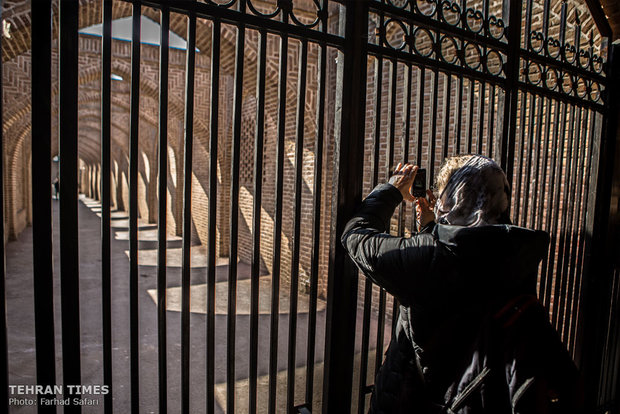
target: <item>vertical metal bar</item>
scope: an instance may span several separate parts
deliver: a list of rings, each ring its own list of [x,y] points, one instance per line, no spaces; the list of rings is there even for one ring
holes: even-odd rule
[[[373,189],[378,183],[378,178],[380,158],[381,121],[382,107],[383,72],[383,59],[381,55],[376,57],[375,66],[375,72],[376,76],[375,81],[375,90],[376,94],[375,99],[375,107],[374,114],[375,112],[374,132],[374,140],[373,147],[374,155],[372,161],[372,171],[373,175],[372,182]]]
[[[418,87],[416,92],[418,97],[417,108],[417,120],[416,143],[416,159],[415,164],[419,166],[421,165],[423,152],[422,149],[423,132],[424,124],[424,111],[425,89],[425,67],[419,67]],[[417,227],[415,211],[412,211],[411,224],[411,231],[413,232]]]
[[[570,296],[567,301],[564,326],[565,326],[563,340],[566,344],[570,342],[569,336],[572,332],[573,320],[577,318],[572,312],[578,296],[578,292],[575,288],[579,283],[579,276],[576,271],[577,251],[583,240],[584,234],[581,230],[581,223],[584,222],[585,210],[582,206],[583,181],[585,168],[586,146],[588,142],[588,125],[590,112],[588,109],[580,108],[580,114],[585,110],[585,118],[582,123],[582,132],[577,141],[579,148],[579,157],[578,166],[575,171],[577,181],[571,194],[576,194],[576,198],[572,212],[573,213],[571,225],[572,240],[570,246],[570,261],[567,265],[569,274],[568,292]],[[567,255],[569,253],[567,248]]]
[[[501,157],[500,164],[506,173],[508,182],[512,184],[513,176],[515,146],[515,136],[517,128],[517,110],[519,91],[517,87],[517,82],[519,74],[520,56],[520,44],[522,12],[522,0],[507,0],[505,10],[503,9],[504,21],[508,21],[508,25],[509,29],[507,35],[508,46],[507,61],[505,68],[506,77],[505,92],[505,102],[503,110],[502,134],[501,147],[499,150]]]
[[[166,334],[167,330],[166,311],[167,264],[166,259],[167,249],[167,212],[168,142],[167,138],[168,132],[168,75],[169,53],[169,34],[170,12],[168,6],[163,6],[161,10],[160,37],[159,86],[159,120],[158,143],[158,204],[157,235],[158,239],[157,256],[157,299],[158,347],[158,385],[159,413],[167,413],[167,341]]]
[[[542,23],[543,26],[542,29],[544,41],[543,53],[547,56],[549,56],[548,45],[546,41],[548,38],[549,19],[550,7],[550,0],[544,0]]]
[[[376,57],[375,74],[376,74],[375,83],[375,89],[376,93],[375,100],[375,113],[373,150],[372,169],[372,187],[374,188],[378,183],[380,159],[380,153],[382,110],[383,70],[383,59],[381,55]],[[376,349],[380,350],[383,346],[384,325],[385,311],[385,291],[380,289],[376,343]],[[370,299],[366,306],[371,306],[372,298],[372,291],[373,287],[372,283],[366,279],[365,284],[365,296],[369,295]],[[375,367],[375,373],[381,363],[382,359],[379,355],[383,352],[377,352]],[[370,291],[367,294],[366,290]]]
[[[574,42],[575,52],[575,60],[579,59],[580,46],[581,40],[580,42],[581,32],[581,21],[579,16],[579,12],[577,8],[574,9],[575,20],[574,37],[573,44]]]
[[[392,59],[390,66],[390,74],[388,103],[389,123],[388,139],[387,160],[386,165],[387,169],[386,174],[386,179],[388,178],[393,170],[394,160],[395,131],[396,127],[395,119],[396,117],[396,103],[398,79],[398,60]],[[392,297],[393,302],[392,313],[392,333],[395,329],[396,323],[396,317],[398,310],[397,298]],[[383,340],[383,335],[381,335],[381,339]]]
[[[419,68],[420,74],[417,93],[418,99],[417,110],[418,108],[417,121],[418,121],[416,137],[416,147],[417,151],[416,158],[416,165],[421,165],[423,153],[422,150],[423,131],[424,125],[424,112],[425,90],[425,67],[423,66]]]
[[[60,23],[59,48],[59,123],[62,127],[62,132],[59,136],[60,181],[63,193],[60,199],[60,244],[62,346],[63,362],[63,384],[81,384],[80,361],[79,271],[78,236],[78,190],[77,186],[78,156],[78,37],[79,3],[69,0],[61,0],[59,16]],[[66,413],[80,413],[82,408],[78,405],[65,406]],[[43,184],[49,186],[49,180]]]
[[[565,45],[566,26],[567,20],[567,1],[562,1],[561,5],[560,18],[559,41],[562,49],[561,50],[559,58],[565,59],[565,57],[563,49]]]
[[[514,158],[517,157],[517,171],[513,175],[514,183],[513,193],[516,192],[514,199],[514,208],[512,212],[513,220],[514,223],[518,223],[519,217],[521,198],[521,190],[523,171],[523,158],[525,142],[525,118],[528,106],[528,93],[522,90],[521,95],[521,104],[519,109],[520,113],[519,118],[519,130],[520,134],[518,149],[516,143],[512,145],[515,148],[509,158],[513,158],[511,163],[514,171]]]
[[[431,121],[429,143],[427,173],[429,182],[434,182],[434,177],[435,153],[436,151],[436,136],[438,96],[438,83],[439,73],[436,67],[433,71],[432,102]]]
[[[409,145],[410,131],[411,109],[411,91],[412,93],[411,76],[412,72],[410,63],[406,63],[404,69],[404,86],[405,94],[403,98],[403,110],[404,116],[402,129],[403,128],[401,147],[401,151],[403,163],[409,163]],[[406,203],[401,203],[399,207],[398,220],[398,235],[404,238],[406,214]],[[397,298],[393,297],[392,324],[392,334],[396,333],[396,328],[399,312],[399,304]],[[448,133],[448,129],[446,124],[446,136]],[[413,209],[412,210],[412,216],[415,216]]]
[[[196,16],[194,12],[190,12],[187,21],[187,39],[185,81],[184,143],[183,182],[182,249],[181,292],[181,413],[186,414],[190,413],[190,298],[191,268],[191,206],[193,151],[194,104]],[[210,308],[212,302],[207,292],[207,332],[206,345],[207,387],[206,392],[207,412],[209,412],[211,398],[209,394],[209,370],[212,366],[211,357],[213,345],[213,336],[209,334],[209,322],[212,315]],[[209,197],[209,210],[211,210],[213,200]],[[211,285],[207,279],[207,289],[211,289]],[[214,180],[210,175],[209,184]]]
[[[387,110],[389,115],[387,151],[387,157],[385,166],[386,168],[386,179],[390,176],[393,170],[394,160],[395,125],[396,109],[397,86],[398,82],[397,75],[397,59],[390,60],[390,68],[388,92],[388,106]]]
[[[374,107],[375,118],[373,136],[374,136],[373,145],[373,154],[371,168],[372,175],[371,186],[373,188],[378,184],[378,176],[380,157],[381,116],[383,76],[383,63],[382,56],[380,55],[375,58],[375,98]],[[363,323],[364,327],[368,326],[369,331],[370,319],[370,314],[372,303],[372,296],[373,284],[369,279],[365,279]],[[363,328],[362,337],[362,352],[364,352],[364,347],[368,348],[369,333],[366,333]],[[379,319],[383,314],[380,308],[379,313]],[[365,359],[361,358],[362,364],[364,364]],[[383,301],[386,300],[382,291]],[[381,329],[378,323],[378,330]],[[362,380],[360,376],[360,385]],[[383,310],[385,305],[383,304]]]
[[[134,2],[132,14],[132,41],[131,64],[130,138],[129,181],[129,230],[130,264],[130,345],[131,409],[132,414],[138,414],[139,410],[139,312],[138,299],[139,295],[138,288],[138,211],[137,205],[138,187],[138,169],[139,149],[138,145],[139,133],[140,71],[140,58],[141,8],[140,2]]]
[[[555,153],[557,146],[557,125],[559,117],[559,101],[555,100],[547,100],[547,109],[544,150],[544,168],[543,181],[538,196],[538,200],[546,200],[547,208],[545,214],[544,202],[538,204],[538,216],[545,217],[544,230],[550,233],[552,199],[554,192],[555,166],[556,158]],[[546,272],[548,260],[548,253],[543,259],[540,275],[540,283],[538,292],[538,296],[541,301],[545,300],[544,294],[546,291],[546,287],[549,282]],[[553,130],[555,139],[552,140],[551,131],[552,120],[551,116],[552,110],[554,115]],[[548,175],[549,177],[549,183],[546,193],[545,190]],[[549,146],[551,142],[551,151],[549,151]],[[550,152],[551,160],[549,160],[549,154]]]
[[[449,128],[450,120],[450,109],[451,87],[451,74],[446,72],[446,79],[444,83],[444,95],[443,99],[444,103],[444,121],[443,130],[444,134],[443,141],[443,159],[447,158],[449,154],[449,140],[450,126]]]
[[[409,156],[411,121],[411,104],[412,82],[412,64],[406,63],[404,70],[404,88],[405,94],[403,98],[403,110],[404,114],[403,123],[402,148],[403,160],[404,164],[409,162]],[[399,230],[399,235],[403,236],[404,228],[404,217],[405,213],[401,211],[399,217],[399,222],[401,227]],[[401,204],[401,208],[405,205],[404,204]],[[401,220],[401,215],[403,216]]]
[[[240,24],[237,29],[235,52],[235,62],[233,116],[233,139],[231,153],[231,181],[230,204],[230,218],[228,286],[227,335],[226,401],[226,410],[230,413],[235,413],[235,376],[236,368],[235,359],[236,317],[237,279],[239,203],[240,177],[240,162],[243,94],[245,37],[245,25]],[[245,0],[239,2],[240,12],[245,12]]]
[[[9,406],[8,401],[8,387],[9,383],[8,372],[8,355],[7,332],[6,297],[6,289],[5,285],[6,271],[5,243],[4,194],[4,156],[0,156],[0,302],[0,372],[3,373],[0,379],[0,399],[5,402],[1,405],[8,411]],[[2,39],[0,35],[0,97],[3,96],[3,91],[2,83],[3,76],[2,65]],[[48,22],[46,39],[49,39],[48,46],[51,50],[51,19],[46,19]],[[0,128],[0,154],[4,154],[4,138],[2,128]],[[0,0],[0,19],[2,19],[3,6],[3,1]],[[0,114],[3,113],[2,99],[0,99]],[[47,125],[51,125],[51,113],[46,119],[48,120]],[[51,10],[51,6],[48,1],[46,8]],[[46,17],[51,16],[51,11],[45,13]],[[49,72],[46,78],[52,80]],[[32,139],[34,142],[34,130],[32,130]],[[32,21],[34,21],[34,13],[31,13]],[[52,378],[54,377],[54,373],[48,373]],[[53,333],[51,336],[51,342],[53,345]],[[51,149],[47,160],[51,156]],[[51,69],[51,64],[46,67]],[[40,27],[46,27],[41,24]]]
[[[301,218],[301,201],[303,189],[302,175],[303,161],[303,152],[305,125],[305,113],[307,50],[308,46],[306,38],[301,38],[301,51],[299,56],[298,77],[296,128],[295,157],[295,163],[294,212],[293,237],[289,307],[288,357],[287,394],[287,409],[291,412],[294,408],[296,353],[297,317],[299,264],[300,248]]]
[[[249,375],[249,414],[255,414],[257,409],[257,376],[258,354],[258,322],[259,300],[260,251],[261,211],[262,187],[263,155],[264,133],[265,100],[267,31],[262,27],[259,32],[260,38],[258,58],[256,99],[257,103],[257,112],[254,151],[254,198],[252,218],[252,245],[250,319],[250,352]]]
[[[386,178],[389,177],[393,169],[394,157],[395,123],[395,117],[397,78],[397,61],[394,59],[390,61],[390,67],[388,91],[388,107],[387,111],[389,116],[388,123],[388,134],[385,172]],[[385,326],[386,306],[387,302],[385,290],[381,288],[379,302],[379,314],[377,340],[376,364],[374,369],[378,369],[382,361],[383,353],[383,345],[385,333]],[[394,314],[391,318],[394,319]]]
[[[345,38],[344,48],[338,55],[336,100],[335,105],[335,153],[337,157],[334,167],[336,182],[332,215],[331,237],[327,297],[326,335],[325,346],[325,372],[323,384],[323,413],[342,413],[350,411],[355,334],[358,272],[356,267],[349,258],[340,241],[345,226],[361,199],[362,188],[364,140],[359,138],[364,136],[365,103],[366,87],[367,42],[365,38],[368,31],[368,0],[348,3],[344,13],[340,14],[339,26],[345,30],[340,32]]]
[[[476,83],[473,79],[469,79],[469,88],[468,111],[468,120],[467,143],[467,153],[471,153],[473,144],[472,142],[473,138],[473,131],[474,109],[474,96],[475,98],[474,92]]]
[[[312,408],[313,398],[315,351],[317,295],[318,287],[321,231],[321,213],[323,156],[325,117],[325,105],[327,64],[327,48],[326,44],[320,44],[320,50],[318,66],[318,102],[316,115],[317,125],[314,154],[315,154],[314,176],[314,189],[312,233],[312,243],[310,277],[309,314],[306,365],[306,404]],[[325,21],[323,28],[328,28]]]
[[[489,96],[489,114],[487,128],[487,153],[488,157],[493,158],[493,149],[495,136],[494,132],[495,110],[496,88],[495,84],[491,84],[491,92]]]
[[[490,0],[483,0],[482,2],[483,16],[484,17],[483,21],[483,25],[484,35],[487,37],[491,37],[489,30],[488,19],[489,21],[489,6]],[[486,49],[485,52],[486,54]]]
[[[569,137],[564,139],[568,139],[568,146],[566,158],[566,167],[564,177],[564,189],[562,199],[562,206],[561,210],[563,213],[561,218],[561,222],[559,230],[559,250],[556,268],[556,279],[552,321],[556,329],[561,329],[558,325],[559,323],[560,305],[563,304],[563,294],[566,288],[566,281],[564,273],[562,272],[563,264],[563,253],[566,237],[566,210],[569,194],[568,188],[570,184],[570,178],[568,175],[572,168],[572,152],[574,145],[574,134],[575,106],[570,104],[570,116],[568,126]]]
[[[52,236],[51,173],[51,76],[52,60],[51,56],[52,16],[52,1],[33,3],[31,7],[32,25],[31,43],[32,103],[32,127],[31,132],[33,220],[32,226],[33,251],[34,302],[36,361],[37,384],[45,386],[54,385],[56,381],[55,364],[54,312],[53,295],[53,253]],[[5,276],[4,235],[4,214],[0,215],[2,228],[2,292],[1,317],[3,339],[1,344],[3,348],[2,361],[8,367],[6,333],[6,307],[4,285]],[[39,412],[46,413],[57,412],[55,407],[42,405],[39,400]],[[1,392],[8,393],[8,369],[2,374],[7,383]],[[4,209],[3,198],[0,203],[0,208]],[[7,397],[2,404],[8,404]],[[2,154],[0,162],[5,161]],[[5,185],[2,179],[0,186]],[[5,142],[0,139],[0,145]]]
[[[111,56],[112,0],[104,0],[102,14],[102,59],[101,114],[101,186],[102,200],[101,204],[102,270],[102,311],[103,345],[103,383],[108,386],[108,392],[104,397],[104,410],[105,414],[113,413],[112,384],[112,318],[111,285],[111,214],[110,210],[111,200],[111,185],[110,180],[111,166]]]
[[[550,228],[551,239],[549,246],[549,256],[547,274],[547,283],[545,297],[545,306],[549,309],[551,308],[552,290],[555,291],[554,269],[556,251],[556,247],[558,235],[559,210],[561,182],[563,176],[562,167],[564,163],[564,146],[566,141],[565,134],[566,119],[568,110],[568,103],[562,104],[562,112],[561,121],[558,122],[559,114],[559,110],[556,119],[554,135],[554,142],[556,143],[557,153],[556,157],[557,161],[557,172],[555,176],[552,208],[553,218]],[[543,271],[545,263],[543,263]],[[558,146],[558,139],[559,141],[559,149]]]
[[[531,29],[533,9],[533,0],[525,0],[527,1],[526,5],[525,28],[524,44],[523,48],[526,50],[531,50]]]
[[[460,147],[461,148],[462,121],[463,97],[463,85],[464,79],[462,73],[460,73],[458,79],[459,84],[456,105],[456,111],[455,138],[454,151],[456,155],[461,153]]]
[[[572,157],[568,190],[569,197],[565,199],[565,204],[563,210],[563,216],[567,216],[566,221],[566,227],[564,231],[566,235],[565,243],[560,252],[563,262],[563,295],[562,293],[558,319],[558,323],[562,323],[561,329],[558,329],[564,340],[566,333],[565,326],[567,314],[566,309],[570,301],[570,296],[572,296],[573,278],[569,269],[571,245],[575,243],[576,232],[574,230],[573,220],[575,195],[577,179],[577,171],[581,172],[582,165],[579,165],[579,151],[584,149],[580,143],[581,139],[579,132],[581,128],[583,108],[577,106],[577,116],[576,123],[572,127],[571,136],[573,137],[572,144]],[[567,188],[565,184],[565,193]]]
[[[361,352],[360,357],[360,368],[358,392],[358,414],[365,414],[366,385],[368,368],[368,352],[369,344],[370,322],[370,318],[372,299],[372,284],[369,279],[365,279],[363,319]]]
[[[534,141],[532,141],[532,149],[535,155],[534,156],[531,152],[529,158],[534,158],[533,173],[533,181],[527,180],[533,185],[533,189],[528,194],[536,195],[538,192],[538,185],[541,180],[540,174],[540,165],[541,145],[543,116],[544,102],[544,98],[542,95],[538,100],[538,104],[536,114],[536,122],[535,129],[536,133],[532,135]],[[529,215],[529,224],[530,228],[541,228],[536,226],[536,218],[537,206],[535,204],[530,208]],[[526,204],[530,197],[525,197]],[[524,211],[524,218],[526,214],[527,207]],[[538,202],[542,202],[542,198],[536,201]],[[532,169],[528,169],[529,172]]]
[[[583,267],[585,260],[584,253],[587,237],[582,237],[580,241],[576,270],[579,276],[577,284],[575,288],[580,301],[579,306],[576,310],[578,316],[574,318],[571,323],[571,331],[574,333],[569,344],[569,349],[573,349],[575,357],[577,355],[576,348],[578,324],[578,320],[581,314],[582,286],[584,280]],[[590,183],[590,174],[593,161],[593,149],[596,138],[596,113],[592,111],[592,114],[589,137],[589,145],[587,154],[588,160],[585,176],[586,177],[583,190],[585,194],[583,204],[584,214],[587,216],[590,212],[588,211],[590,191],[589,185]],[[587,230],[586,226],[587,220],[582,220],[580,230],[580,234],[585,235]]]
[[[560,273],[558,266],[558,274],[562,274],[562,293],[560,297],[560,303],[557,321],[558,321],[558,331],[560,335],[564,336],[566,309],[567,304],[570,298],[573,282],[568,267],[570,259],[570,249],[576,235],[573,229],[573,216],[574,212],[573,208],[577,181],[578,162],[580,146],[579,143],[583,108],[576,106],[577,116],[574,125],[571,121],[571,148],[568,150],[570,155],[572,150],[572,158],[569,162],[570,167],[566,173],[568,181],[564,187],[566,194],[562,208],[562,219],[566,221],[562,227],[562,232],[565,236],[564,240],[564,244],[560,244],[560,255],[562,263],[562,272]]]
[[[281,257],[282,219],[283,209],[284,161],[286,125],[286,102],[288,63],[288,33],[282,32],[280,39],[279,68],[278,101],[278,127],[277,131],[278,137],[276,152],[276,194],[274,220],[274,239],[272,269],[272,281],[271,304],[269,375],[269,393],[268,412],[272,414],[276,413],[278,344],[279,318],[279,298]],[[288,22],[288,11],[283,11],[283,22]]]
[[[530,194],[531,178],[531,166],[533,153],[535,134],[534,136],[535,120],[535,113],[536,103],[539,98],[537,95],[533,94],[530,101],[528,129],[528,137],[527,152],[524,157],[525,159],[524,175],[525,173],[524,186],[524,190],[523,188],[524,195]],[[529,197],[525,196],[523,199],[523,204],[521,222],[522,227],[527,227],[527,215],[528,211]]]
[[[386,291],[380,288],[379,303],[378,310],[377,331],[375,353],[375,368],[374,377],[376,377],[378,370],[382,363],[383,359],[384,336],[385,334],[385,319],[386,297]]]
[[[486,83],[484,82],[480,82],[480,91],[478,111],[478,122],[477,153],[482,155],[483,150],[484,126],[485,105]]]
[[[207,239],[207,319],[206,323],[207,339],[206,387],[207,401],[207,413],[212,414],[215,410],[215,296],[216,246],[217,192],[218,143],[219,127],[218,121],[219,117],[219,101],[220,55],[221,47],[220,43],[221,27],[221,21],[217,18],[212,22],[212,37],[210,119],[209,160],[208,230]],[[193,22],[192,61],[194,64],[195,54],[195,21]],[[192,84],[194,74],[192,69]],[[189,166],[186,163],[186,173]],[[192,229],[189,223],[188,230]]]
[[[540,185],[537,198],[539,201],[537,206],[538,208],[537,216],[539,217],[539,228],[543,228],[547,225],[549,217],[544,215],[544,201],[540,202],[541,200],[545,200],[545,189],[547,185],[547,178],[549,174],[547,172],[549,168],[549,144],[550,140],[551,116],[554,101],[548,98],[547,98],[544,105],[546,114],[544,123],[545,129],[544,134],[542,134],[543,158],[542,166],[541,185]]]

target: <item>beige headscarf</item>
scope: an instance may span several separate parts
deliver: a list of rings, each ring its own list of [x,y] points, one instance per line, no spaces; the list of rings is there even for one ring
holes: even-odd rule
[[[435,206],[436,223],[465,226],[477,226],[502,223],[506,224],[511,223],[508,216],[510,188],[506,176],[500,167],[492,159],[479,155],[473,155],[464,165],[453,173],[439,197]]]

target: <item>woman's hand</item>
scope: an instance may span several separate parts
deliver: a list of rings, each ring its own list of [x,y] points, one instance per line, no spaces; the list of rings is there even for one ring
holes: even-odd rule
[[[427,190],[428,200],[424,197],[420,197],[416,199],[416,220],[420,227],[424,227],[429,223],[435,220],[434,207],[436,202],[436,198],[431,190]]]
[[[389,184],[391,184],[399,190],[403,197],[403,201],[415,201],[415,197],[411,196],[410,190],[418,170],[418,166],[414,166],[408,163],[405,164],[399,163],[395,169],[393,175],[389,180]]]

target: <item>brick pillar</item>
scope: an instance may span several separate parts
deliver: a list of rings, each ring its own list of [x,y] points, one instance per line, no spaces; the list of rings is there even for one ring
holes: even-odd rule
[[[31,152],[29,149],[28,153],[27,158],[28,169],[27,167],[26,174],[25,188],[26,206],[26,222],[28,226],[32,225],[32,180],[32,163]]]
[[[122,211],[127,211],[124,201],[123,196],[123,184],[124,186],[123,177],[123,171],[125,170],[123,167],[123,162],[121,162],[118,169],[116,179],[117,184],[116,189],[117,210]]]
[[[177,151],[175,152],[176,158],[176,171],[171,171],[172,174],[176,174],[176,188],[173,200],[174,205],[173,209],[173,213],[176,224],[176,236],[182,236],[183,226],[183,199],[184,177],[184,156],[183,139],[179,139],[177,143]],[[182,127],[180,131],[184,131]]]
[[[110,202],[111,208],[117,208],[116,190],[115,192],[115,190],[118,184],[118,183],[115,171],[112,168],[110,172]]]
[[[86,170],[84,165],[82,163],[82,165],[80,168],[80,192],[85,195],[86,195],[87,191],[86,190]]]
[[[89,165],[88,168],[88,192],[87,196],[90,198],[93,198],[93,188],[92,181],[93,169],[91,165]]]
[[[97,200],[97,167],[98,166],[94,165],[91,168],[91,177],[92,195],[91,197],[95,200]]]
[[[149,179],[147,192],[148,216],[148,223],[157,223],[158,201],[157,191],[158,177],[158,166],[156,154],[149,157],[149,162],[150,166],[149,171]]]
[[[226,98],[234,95],[233,78],[229,76],[223,79],[220,86],[220,111],[219,115],[220,135],[220,142],[218,154],[218,160],[220,176],[218,178],[217,213],[217,232],[216,249],[218,257],[229,257],[230,235],[230,202],[231,180],[231,147],[232,137],[231,112],[233,111],[232,100]]]
[[[99,164],[96,164],[95,169],[96,169],[95,178],[95,196],[97,200],[101,201],[101,190],[100,186],[101,182],[101,169]]]

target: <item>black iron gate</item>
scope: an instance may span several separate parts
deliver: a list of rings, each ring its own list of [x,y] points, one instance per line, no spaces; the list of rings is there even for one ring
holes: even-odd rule
[[[605,238],[611,184],[604,172],[613,167],[613,141],[616,125],[609,121],[611,82],[619,69],[605,63],[610,30],[599,6],[564,2],[439,0],[307,1],[314,15],[300,17],[294,1],[232,1],[136,0],[132,3],[132,30],[129,165],[129,307],[131,412],[138,413],[145,396],[140,393],[140,358],[138,185],[141,53],[140,39],[142,10],[150,6],[160,11],[158,171],[168,171],[169,40],[171,15],[187,16],[183,149],[180,397],[181,412],[256,411],[264,388],[269,412],[276,412],[279,399],[289,412],[365,412],[373,378],[394,323],[397,304],[381,290],[360,278],[337,240],[360,199],[402,159],[427,167],[431,179],[446,156],[472,152],[487,154],[500,162],[513,186],[512,210],[514,223],[551,232],[552,244],[540,271],[539,295],[568,348],[587,371],[591,405],[614,404],[618,394],[617,316],[613,315],[618,305],[618,273],[593,263],[610,261],[596,250]],[[208,36],[210,62],[208,134],[205,138],[209,177],[217,177],[223,129],[219,127],[221,46],[229,33],[235,34],[230,173],[227,313],[225,337],[216,335],[216,273],[217,203],[208,203],[206,246],[205,387],[206,407],[190,406],[194,371],[191,364],[190,303],[192,219],[192,166],[196,144],[194,95],[206,89],[195,77],[197,36]],[[52,46],[52,0],[32,2],[32,162],[34,279],[37,385],[56,385],[50,190]],[[63,187],[60,208],[62,375],[65,384],[81,383],[78,230],[78,55],[79,1],[59,0],[60,104],[60,177]],[[248,345],[247,406],[239,407],[237,384],[237,266],[241,180],[243,124],[242,107],[248,72],[245,43],[256,41],[253,90],[256,99],[251,164],[251,278]],[[263,237],[261,233],[267,117],[275,118],[275,172],[272,241],[268,357],[259,353],[259,296]],[[111,189],[110,174],[101,174],[102,381],[114,391],[112,342]],[[170,411],[167,339],[167,197],[158,197],[157,289],[158,411]],[[112,0],[102,0],[101,172],[111,171]],[[288,213],[291,217],[286,354],[286,385],[284,394],[278,394],[280,277],[283,257],[282,224]],[[319,299],[321,240],[329,240],[324,347],[318,340]],[[303,348],[299,343],[300,255],[309,256],[308,307]],[[402,205],[392,223],[393,234],[407,235],[416,230],[411,210]],[[225,406],[216,403],[216,370],[225,354]],[[314,152],[312,191],[304,193],[305,149]],[[305,350],[303,392],[295,394],[299,352]],[[270,52],[278,54],[277,79],[267,76]],[[288,138],[292,143],[291,180],[286,179],[285,158]],[[208,200],[218,199],[218,180],[211,178],[206,193]],[[167,194],[168,174],[158,174],[158,194]],[[299,241],[307,223],[311,241],[307,253]],[[268,385],[259,387],[259,365],[267,368]],[[2,348],[6,356],[6,316],[1,314]],[[267,106],[268,88],[277,88],[276,106]],[[301,218],[304,199],[312,205],[312,218]],[[113,412],[113,392],[105,395],[104,412]],[[307,106],[308,83],[315,86],[313,105]],[[197,32],[198,19],[208,22],[208,34]],[[286,87],[291,81],[297,86],[292,103]],[[309,70],[308,54],[316,55],[316,71]],[[608,286],[612,289],[605,302],[595,300]],[[289,63],[294,56],[297,72],[291,80]],[[217,343],[225,344],[226,353],[216,355]],[[268,39],[276,39],[277,52],[269,48]],[[283,199],[291,192],[290,213]],[[56,411],[54,407],[39,406],[39,412]],[[80,412],[80,407],[65,407],[65,412]],[[3,376],[3,392],[7,391],[8,375]],[[325,210],[327,194],[332,201]]]

